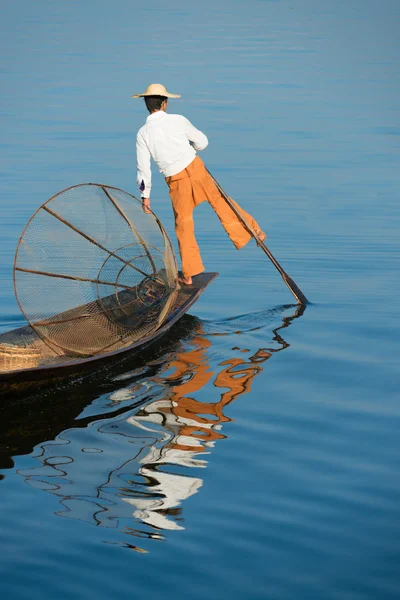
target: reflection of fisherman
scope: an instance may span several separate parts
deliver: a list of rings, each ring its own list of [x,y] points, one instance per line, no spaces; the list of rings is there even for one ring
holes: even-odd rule
[[[208,144],[207,137],[197,129],[184,116],[167,114],[168,98],[179,98],[179,95],[169,93],[162,84],[150,84],[144,93],[132,96],[136,98],[144,96],[147,108],[150,114],[137,136],[137,178],[145,212],[150,208],[151,173],[150,164],[150,156],[155,161],[160,171],[165,177],[170,190],[175,219],[175,226],[182,263],[182,277],[180,281],[188,285],[192,284],[192,276],[205,271],[194,232],[193,211],[196,206],[205,200],[209,202],[219,218],[226,232],[237,249],[243,248],[252,237],[222,197],[201,159],[196,156],[196,152],[204,149]],[[236,202],[232,201],[252,228],[263,241],[266,236],[252,216],[243,211]]]
[[[265,362],[272,354],[261,349],[247,361],[238,358],[225,361],[220,365],[224,367],[214,378],[214,372],[210,369],[207,358],[207,350],[210,345],[209,338],[199,334],[192,341],[194,348],[177,353],[176,358],[167,366],[174,371],[164,379],[164,384],[170,384],[172,393],[166,398],[149,403],[135,415],[128,418],[130,424],[153,433],[163,433],[162,445],[152,445],[144,456],[139,459],[142,464],[138,472],[150,482],[151,495],[123,497],[124,501],[135,507],[134,516],[152,526],[165,530],[182,529],[180,525],[168,518],[179,506],[181,501],[195,494],[202,485],[202,480],[191,475],[171,472],[171,465],[193,468],[206,467],[206,462],[200,458],[217,440],[225,437],[220,431],[222,423],[231,420],[223,414],[224,407],[237,397],[249,391],[253,379],[263,368],[256,363]],[[225,389],[218,402],[203,402],[191,397],[213,379],[214,387]],[[165,464],[169,469],[162,468]]]

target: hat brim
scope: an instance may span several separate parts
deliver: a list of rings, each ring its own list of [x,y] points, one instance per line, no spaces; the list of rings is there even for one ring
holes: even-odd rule
[[[140,98],[144,97],[157,95],[161,95],[168,98],[173,98],[178,99],[176,98],[181,98],[181,95],[173,94],[166,92],[162,94],[157,94],[147,93],[132,95],[132,98]]]

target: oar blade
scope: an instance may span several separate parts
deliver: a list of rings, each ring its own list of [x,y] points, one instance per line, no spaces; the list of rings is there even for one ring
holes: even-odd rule
[[[309,303],[306,297],[305,296],[290,276],[286,273],[282,276],[282,277],[288,287],[294,296],[295,296],[299,303],[305,305]]]

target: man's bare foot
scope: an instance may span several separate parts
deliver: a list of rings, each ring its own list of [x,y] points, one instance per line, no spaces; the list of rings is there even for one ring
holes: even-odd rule
[[[185,277],[181,276],[183,277],[178,277],[178,281],[186,285],[192,285],[193,281],[191,276],[187,277]]]
[[[255,232],[260,241],[264,242],[266,238],[267,237],[265,232],[261,230],[260,230],[255,231]]]

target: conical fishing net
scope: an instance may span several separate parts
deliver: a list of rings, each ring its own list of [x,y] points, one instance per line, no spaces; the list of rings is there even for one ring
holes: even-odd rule
[[[42,339],[55,350],[81,356],[88,356],[119,349],[155,331],[168,316],[177,294],[177,267],[172,245],[164,229],[154,213],[144,214],[139,199],[119,189],[97,184],[81,184],[67,189],[54,196],[40,207],[29,221],[20,239],[15,256],[14,273],[16,296],[23,314]]]

